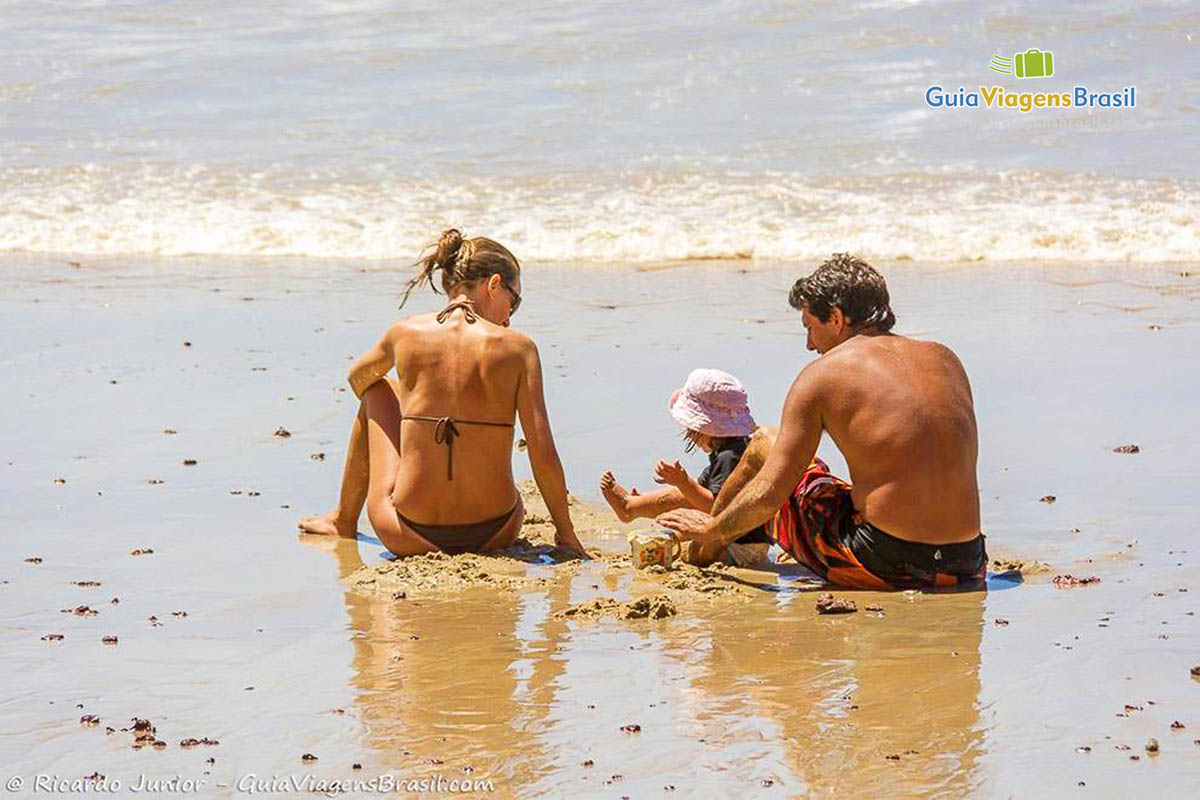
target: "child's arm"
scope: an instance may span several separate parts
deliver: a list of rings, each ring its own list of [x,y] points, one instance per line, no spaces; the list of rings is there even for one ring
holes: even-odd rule
[[[655,469],[655,478],[656,482],[672,486],[679,491],[690,507],[707,513],[711,512],[714,499],[714,494],[701,485],[694,479],[689,476],[685,468],[681,466],[678,460],[671,463],[659,460]]]

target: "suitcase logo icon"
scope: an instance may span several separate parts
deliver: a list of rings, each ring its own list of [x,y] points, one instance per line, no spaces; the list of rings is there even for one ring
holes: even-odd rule
[[[993,55],[988,67],[993,71],[1004,74],[1014,75],[1018,78],[1034,78],[1049,77],[1054,74],[1054,64],[1052,52],[1032,48],[1023,53],[1017,53],[1011,58],[997,55]]]

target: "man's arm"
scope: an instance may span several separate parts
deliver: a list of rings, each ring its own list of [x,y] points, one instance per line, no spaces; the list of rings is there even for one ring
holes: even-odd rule
[[[658,518],[659,522],[676,531],[681,538],[699,541],[704,550],[719,550],[754,528],[770,520],[787,499],[815,454],[819,444],[822,430],[820,369],[813,369],[821,362],[816,362],[803,370],[793,383],[785,400],[780,427],[776,440],[761,469],[716,517],[697,517],[691,512],[670,512]]]
[[[360,399],[367,388],[388,374],[395,365],[394,329],[389,327],[379,342],[358,359],[352,366],[347,379],[355,395]]]
[[[534,478],[551,516],[556,532],[556,545],[586,557],[586,553],[576,537],[568,509],[567,490],[563,468],[555,446],[545,404],[541,363],[536,346],[530,339],[524,343],[524,367],[517,393],[517,408]]]

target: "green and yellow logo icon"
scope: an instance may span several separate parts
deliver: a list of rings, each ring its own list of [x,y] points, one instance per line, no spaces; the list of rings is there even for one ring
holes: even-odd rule
[[[993,71],[1004,74],[1014,75],[1018,78],[1034,78],[1049,77],[1054,74],[1053,54],[1049,51],[1042,51],[1034,48],[1028,50],[1024,53],[1017,53],[1011,58],[997,55],[993,55],[988,67]]]

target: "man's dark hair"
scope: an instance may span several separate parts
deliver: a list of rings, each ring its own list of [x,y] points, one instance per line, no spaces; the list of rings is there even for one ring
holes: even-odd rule
[[[848,253],[835,253],[811,274],[796,281],[789,295],[789,304],[799,310],[805,308],[822,322],[828,322],[833,308],[840,308],[854,331],[886,333],[895,325],[895,316],[890,306],[889,294],[883,276],[863,260]]]

